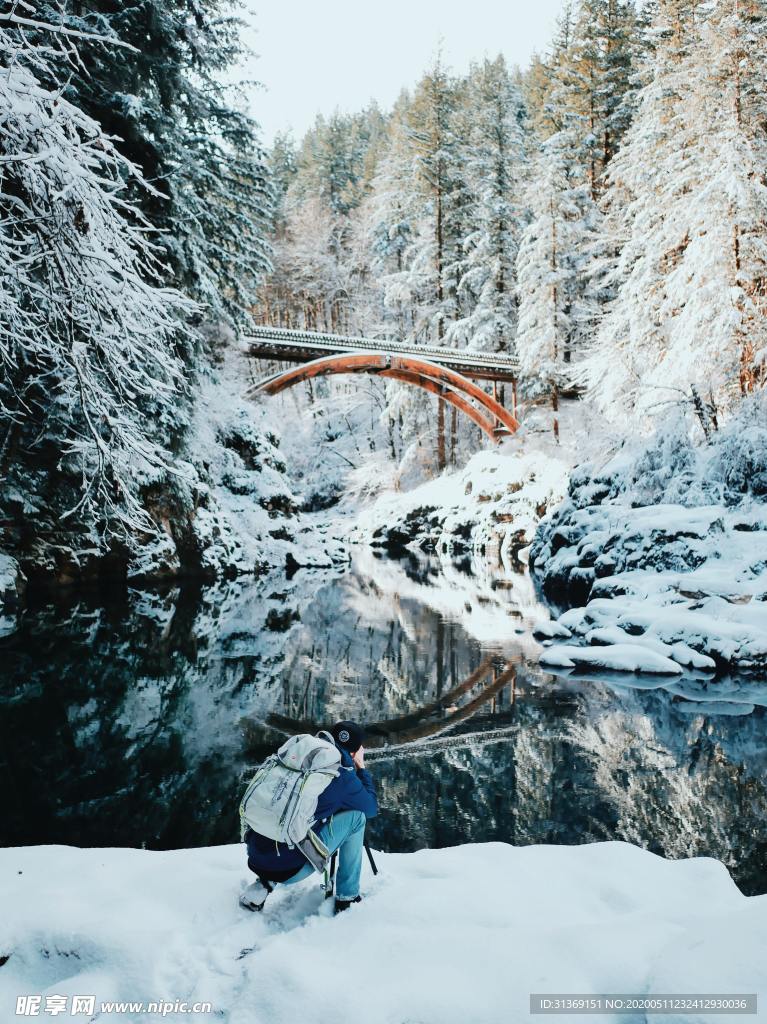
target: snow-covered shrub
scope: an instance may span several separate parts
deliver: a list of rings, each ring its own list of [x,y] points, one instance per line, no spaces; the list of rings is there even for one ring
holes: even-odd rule
[[[616,475],[617,488],[628,494],[633,505],[642,506],[664,501],[693,506],[707,503],[710,499],[711,482],[700,473],[698,449],[690,439],[689,426],[682,415],[672,414],[666,423],[634,457],[624,461],[625,473]]]
[[[650,438],[637,445],[627,444],[600,466],[585,462],[574,469],[570,477],[567,502],[574,508],[584,508],[606,502],[613,502],[638,507],[663,503],[680,505],[691,508],[717,503],[738,504],[747,496],[762,497],[767,494],[767,395],[758,393],[742,401],[736,412],[712,438],[711,443],[705,443],[698,430],[691,433],[689,419],[673,410]],[[567,512],[564,506],[556,514],[561,517]]]
[[[749,494],[762,498],[767,497],[767,398],[762,392],[743,401],[737,416],[727,423],[716,440],[711,461],[711,474],[721,480],[731,500],[739,496]]]

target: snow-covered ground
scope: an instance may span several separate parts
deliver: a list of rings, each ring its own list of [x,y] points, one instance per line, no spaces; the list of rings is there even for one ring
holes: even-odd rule
[[[624,843],[515,847],[497,843],[377,857],[381,874],[363,876],[364,903],[335,919],[314,879],[274,894],[262,915],[248,914],[237,907],[237,892],[250,880],[239,845],[167,852],[39,847],[0,850],[0,960],[0,1015],[13,1020],[18,995],[62,996],[95,995],[97,1001],[180,1001],[212,1003],[212,1013],[167,1013],[165,1021],[223,1021],[229,1024],[315,1024],[342,1016],[376,1024],[506,1024],[528,1019],[530,993],[757,993],[760,1001],[767,999],[767,896],[744,898],[719,862],[709,859],[668,861]],[[92,1015],[92,1021],[142,1021],[161,1018],[133,1011]],[[728,1018],[701,1012],[662,1019],[697,1024]],[[645,1015],[606,1015],[601,1021],[639,1022]],[[584,1017],[565,1015],[555,1019],[578,1021]]]

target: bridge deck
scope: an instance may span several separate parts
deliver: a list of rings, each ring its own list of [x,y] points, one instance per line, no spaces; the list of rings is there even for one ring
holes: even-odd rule
[[[497,353],[488,353],[449,349],[442,347],[412,344],[279,328],[260,326],[253,329],[246,339],[249,354],[254,358],[284,362],[305,363],[326,355],[371,351],[387,354],[419,357],[457,371],[469,378],[513,383],[517,376],[517,362],[513,358]]]

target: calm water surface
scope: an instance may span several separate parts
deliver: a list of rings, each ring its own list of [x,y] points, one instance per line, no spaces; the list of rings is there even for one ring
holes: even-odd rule
[[[475,576],[422,563],[381,560],[362,552],[344,574],[314,573],[210,588],[107,594],[55,603],[34,595],[16,630],[0,641],[0,844],[52,843],[169,848],[231,842],[237,838],[237,808],[243,775],[288,734],[346,717],[359,718],[370,726],[369,763],[378,781],[383,811],[371,826],[375,845],[395,852],[474,841],[571,844],[622,838],[670,857],[711,855],[725,861],[745,893],[767,892],[767,685],[756,680],[684,678],[667,687],[623,677],[555,677],[537,667],[532,628],[544,612],[526,575]]]

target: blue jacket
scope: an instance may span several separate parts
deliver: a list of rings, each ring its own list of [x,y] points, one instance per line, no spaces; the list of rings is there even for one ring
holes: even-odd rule
[[[378,809],[376,794],[372,778],[366,769],[355,769],[352,758],[345,750],[341,750],[341,767],[339,773],[321,794],[318,800],[314,831],[318,830],[332,815],[345,810],[360,810],[369,818],[376,816]],[[260,835],[248,829],[245,835],[248,853],[248,866],[258,875],[274,881],[285,881],[307,863],[299,850]]]

